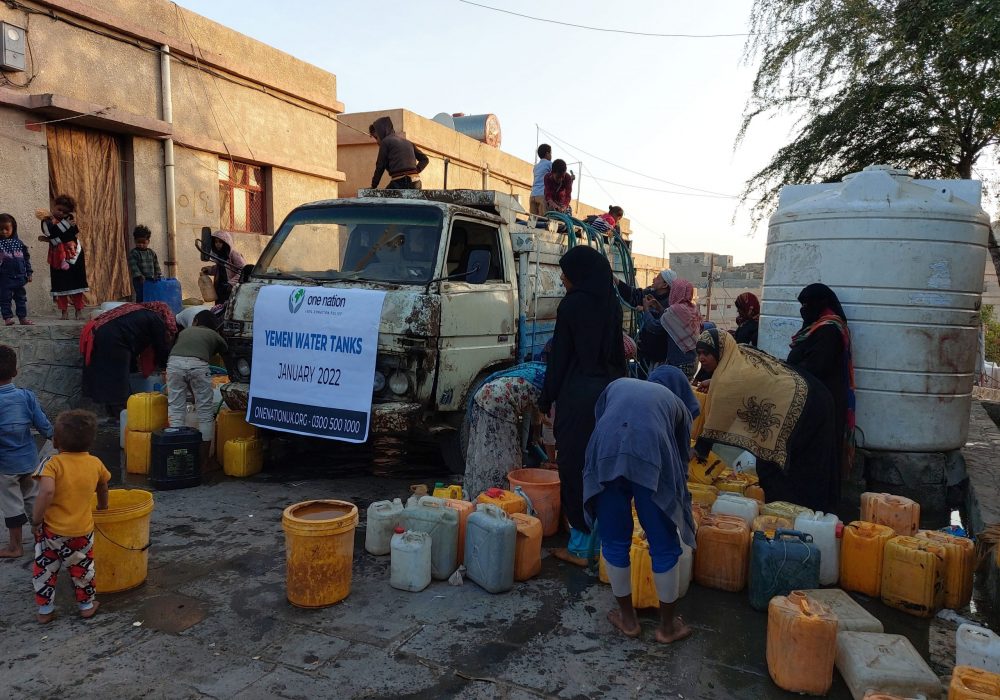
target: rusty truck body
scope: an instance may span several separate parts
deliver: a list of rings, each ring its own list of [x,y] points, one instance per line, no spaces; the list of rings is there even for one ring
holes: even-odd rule
[[[299,206],[288,215],[254,267],[235,290],[226,311],[223,331],[230,348],[230,383],[222,388],[226,403],[231,409],[246,410],[253,359],[253,319],[256,297],[263,287],[277,284],[378,289],[386,292],[379,325],[376,370],[373,380],[371,436],[417,432],[453,435],[461,425],[471,390],[490,373],[539,356],[553,331],[557,306],[565,291],[560,279],[559,258],[575,240],[599,246],[577,227],[575,235],[559,232],[554,221],[529,217],[513,196],[491,191],[362,190],[357,198],[328,200]]]

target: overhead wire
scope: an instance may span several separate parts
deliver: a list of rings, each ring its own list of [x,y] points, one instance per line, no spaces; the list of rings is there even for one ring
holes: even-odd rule
[[[681,247],[667,237],[665,233],[657,231],[651,227],[629,215],[629,221],[645,229],[650,233],[654,235],[662,238],[673,247],[677,248]],[[601,184],[602,178],[597,178],[587,166],[581,162],[581,167],[586,171],[590,178],[594,180],[603,193],[612,201],[620,201],[620,198],[614,196]]]
[[[226,141],[226,138],[217,115],[212,101],[204,82],[204,73],[201,73],[202,80],[201,84],[204,95],[224,148],[231,164],[235,166],[234,159]],[[183,20],[180,6],[174,1],[175,11],[179,19]],[[186,73],[185,77],[193,96],[194,89],[191,85],[190,78]],[[200,72],[200,63],[196,55],[194,58]],[[196,99],[194,104],[199,105]],[[198,106],[199,113],[201,111],[200,106]]]
[[[627,167],[588,152],[578,146],[570,143],[553,133],[536,125],[538,129],[560,143],[604,163],[633,174],[669,185],[698,192],[725,197],[732,197],[730,194],[691,186],[671,181],[644,173]]]
[[[459,0],[461,3],[525,19],[546,23],[599,32],[636,36],[660,38],[682,38],[705,39],[743,37],[752,36],[752,33],[728,33],[706,34],[678,33],[659,33],[591,26],[529,15],[466,0]]]
[[[576,153],[571,150],[567,150],[567,155],[580,163],[582,171],[592,178],[598,187],[612,202],[617,201],[621,199],[611,194],[601,183],[603,179],[595,177],[591,170]],[[629,215],[629,221],[645,229],[654,236],[661,237],[674,248],[681,248],[675,242],[665,236],[667,235],[658,231]],[[581,194],[578,188],[578,196]]]
[[[250,154],[252,160],[256,160],[252,149],[232,109],[219,86],[218,80],[214,74],[210,74],[213,80],[213,84],[229,113],[233,124],[240,135]],[[200,63],[196,54],[201,53],[204,57],[204,52],[192,32],[185,16],[180,11],[179,5],[175,2],[174,4],[178,15],[182,22],[190,40],[195,50],[194,58],[200,69]]]
[[[694,192],[685,192],[645,186],[632,183],[625,183],[598,177],[591,175],[596,179],[607,183],[630,188],[656,192],[660,193],[704,198],[725,199],[739,199],[734,195],[711,194]]]

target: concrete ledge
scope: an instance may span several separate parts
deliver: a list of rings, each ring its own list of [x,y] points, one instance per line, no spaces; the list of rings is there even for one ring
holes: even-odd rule
[[[993,417],[1000,419],[1000,404],[974,401],[971,410],[969,436],[964,450],[969,480],[963,517],[970,533],[978,538],[985,534],[987,529],[994,530],[1000,525],[1000,472],[997,468],[1000,457],[1000,431]],[[981,566],[978,577],[983,590],[986,613],[992,626],[1000,626],[1000,561],[995,543],[995,534],[991,534],[980,539],[977,545]]]
[[[968,490],[966,510],[967,524],[970,534],[977,535],[990,525],[1000,524],[1000,471],[997,466],[1000,461],[1000,429],[990,416],[987,410],[996,410],[1000,416],[1000,405],[973,401],[971,410],[969,434],[966,445],[963,449],[970,486]]]
[[[3,327],[0,331],[0,342],[14,348],[18,355],[18,375],[14,380],[16,385],[34,392],[47,416],[52,420],[61,411],[90,405],[81,395],[83,361],[79,349],[79,339],[84,323],[80,321],[63,321],[51,319],[36,319],[36,325]]]

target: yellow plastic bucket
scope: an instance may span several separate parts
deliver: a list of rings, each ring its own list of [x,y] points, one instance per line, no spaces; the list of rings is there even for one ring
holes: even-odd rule
[[[286,592],[289,602],[298,607],[311,608],[325,607],[339,602],[348,596],[351,587],[355,529],[358,522],[358,509],[353,503],[336,500],[314,500],[294,504],[285,509],[282,516],[282,526],[285,534],[286,554]]]
[[[148,565],[148,550],[150,542],[150,516],[154,508],[153,494],[144,490],[112,489],[109,493],[109,509],[102,511],[96,510],[96,495],[93,500],[95,587],[98,593],[112,593],[134,588],[146,581]]]

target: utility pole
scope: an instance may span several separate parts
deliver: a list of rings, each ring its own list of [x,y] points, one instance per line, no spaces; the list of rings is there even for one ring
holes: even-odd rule
[[[710,252],[709,257],[709,270],[708,274],[707,297],[706,314],[705,319],[710,321],[712,298],[712,294],[714,271],[714,262],[715,254]]]

